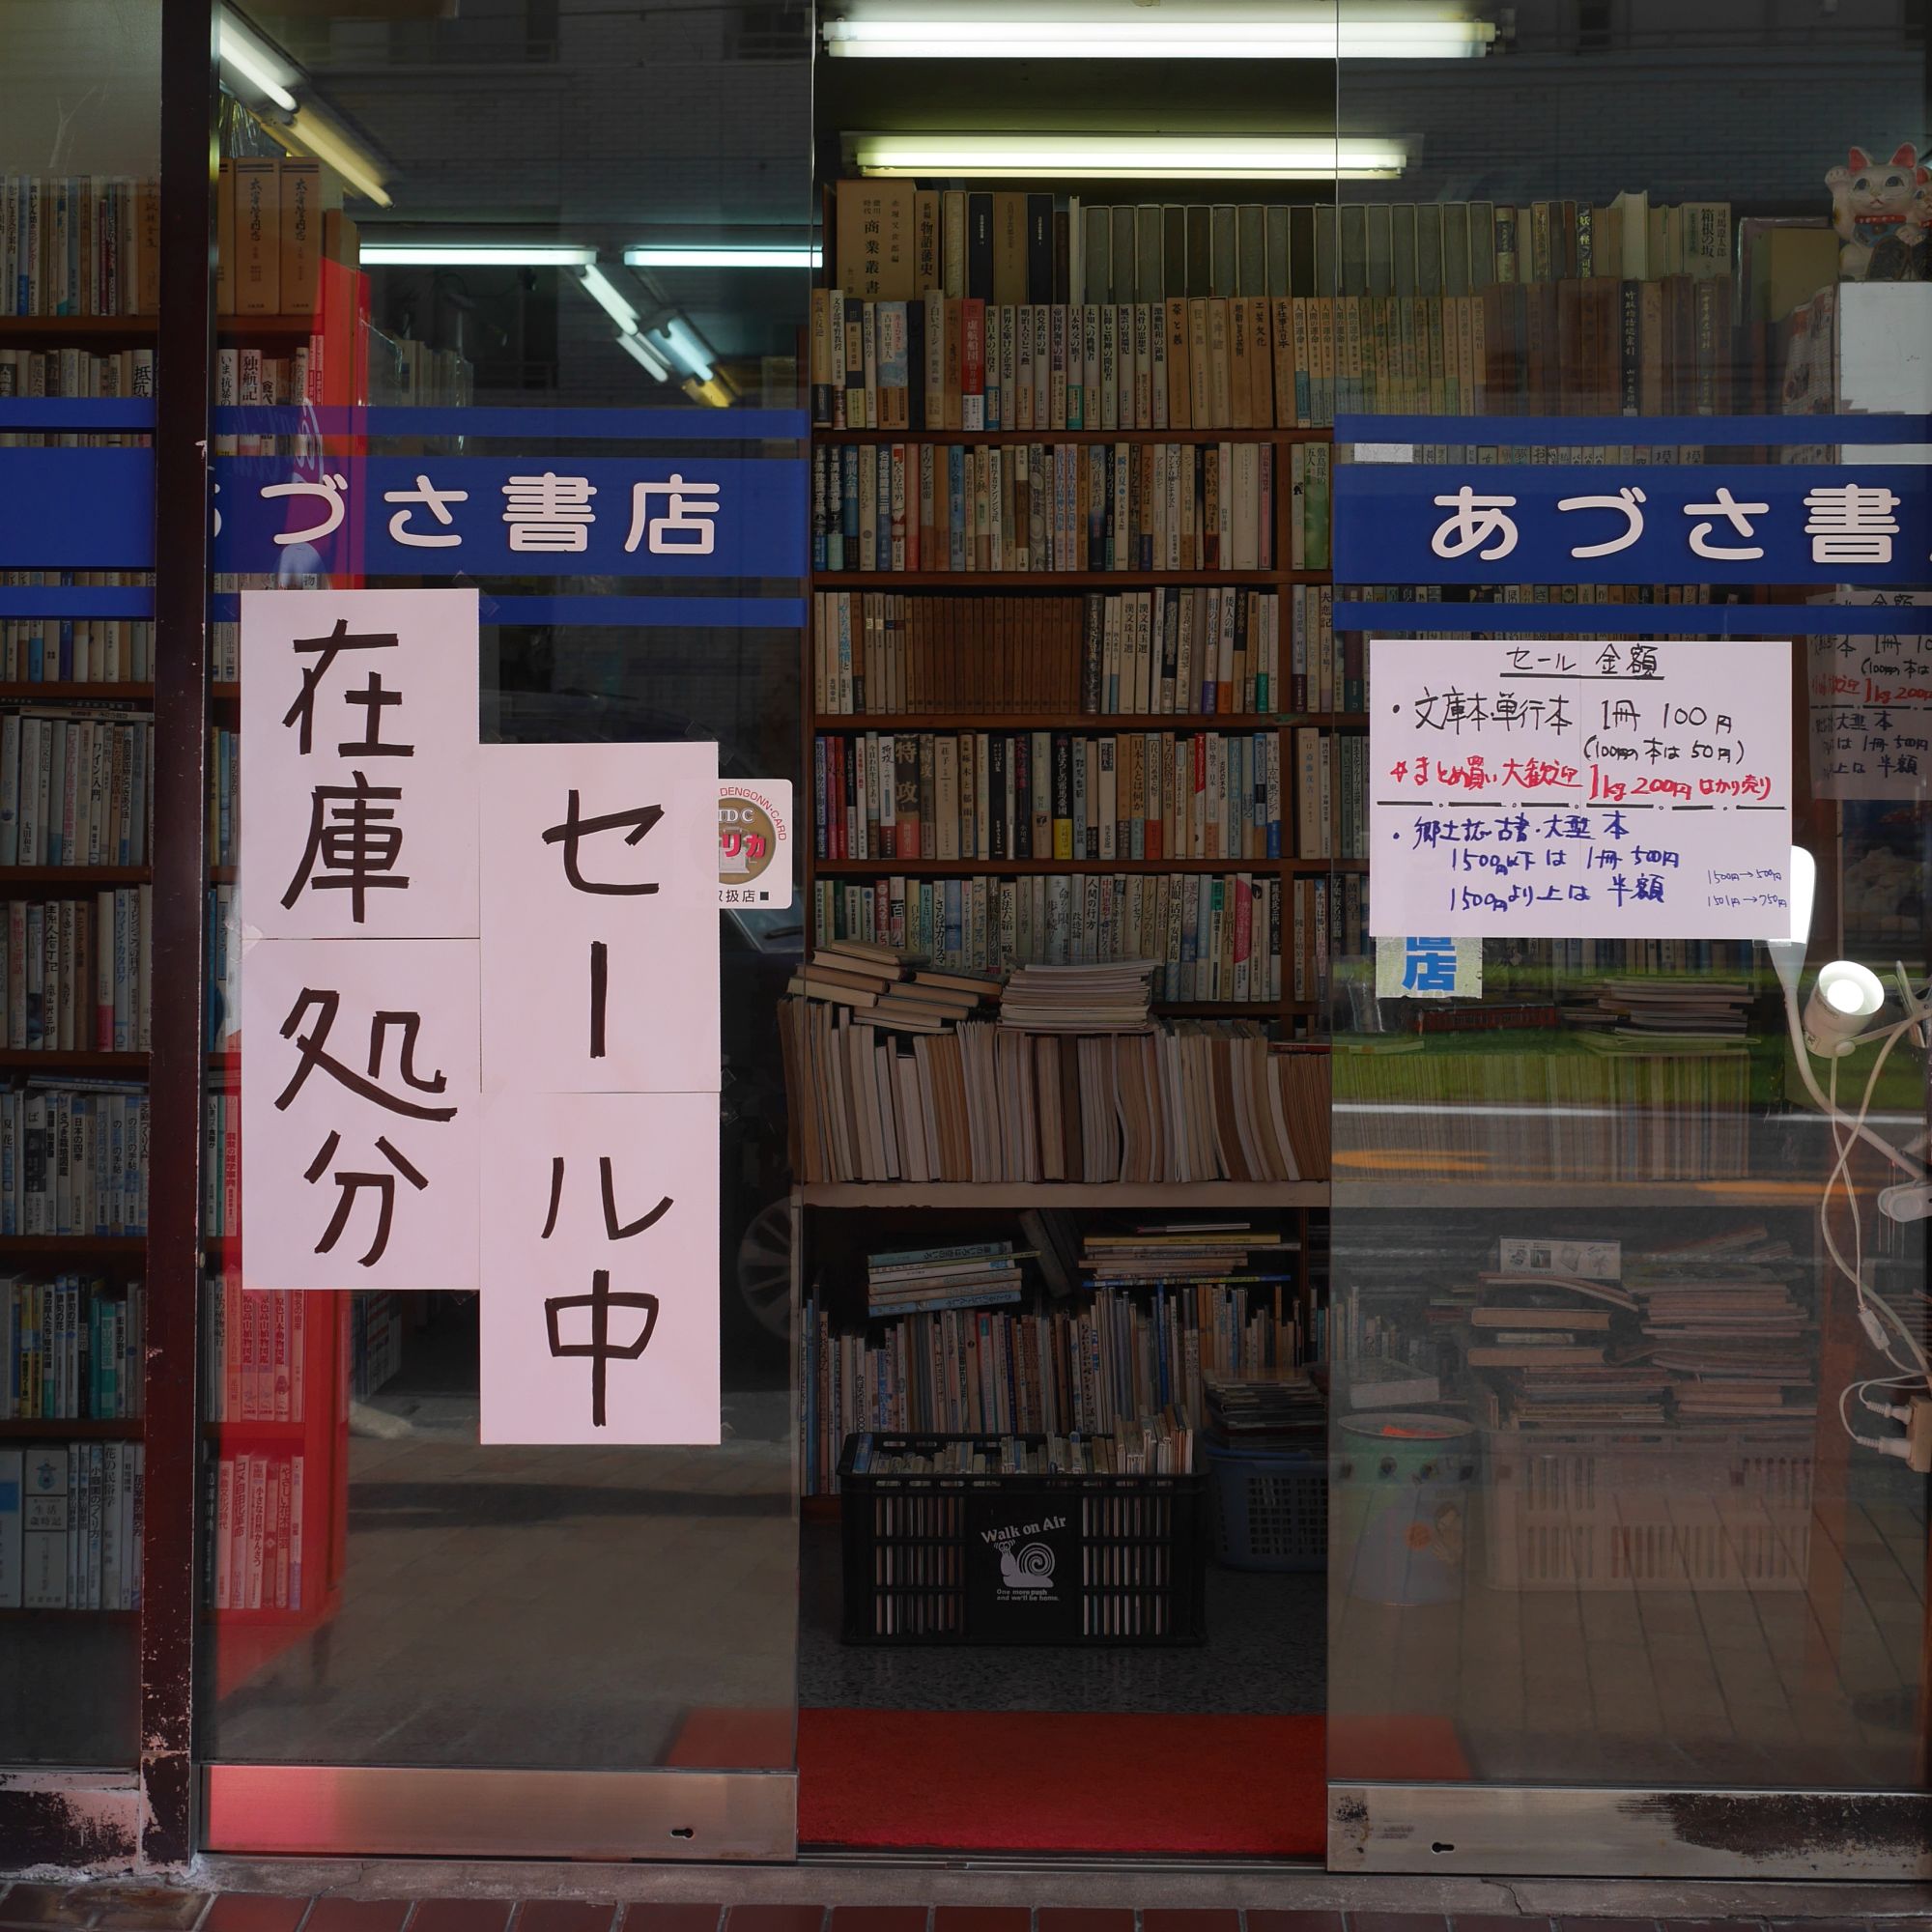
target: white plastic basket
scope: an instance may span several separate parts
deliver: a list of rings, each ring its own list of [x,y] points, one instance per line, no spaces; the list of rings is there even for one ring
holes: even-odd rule
[[[1541,1430],[1484,1432],[1484,1489],[1487,1504],[1487,1577],[1492,1588],[1511,1590],[1801,1590],[1806,1584],[1814,1476],[1812,1436],[1807,1428],[1742,1431],[1573,1432]]]

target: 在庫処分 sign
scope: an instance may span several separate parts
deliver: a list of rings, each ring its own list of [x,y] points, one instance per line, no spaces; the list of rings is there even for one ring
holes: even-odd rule
[[[719,1073],[717,746],[709,744],[488,745],[478,739],[477,593],[466,590],[243,592],[242,781],[250,815],[241,853],[242,1055],[244,1286],[262,1289],[478,1289],[482,1306],[482,1435],[485,1441],[714,1443],[719,1439],[717,1130]]]

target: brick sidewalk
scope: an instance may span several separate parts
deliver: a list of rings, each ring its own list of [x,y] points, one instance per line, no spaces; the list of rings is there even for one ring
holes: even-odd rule
[[[599,1904],[581,1900],[448,1897],[381,1899],[202,1891],[105,1883],[71,1886],[20,1883],[0,1893],[0,1932],[1932,1932],[1932,1918],[1772,1919],[1752,1917],[1716,1918],[1551,1918],[1527,1915],[1205,1909],[1100,1909],[1009,1906],[923,1906],[664,1903]]]

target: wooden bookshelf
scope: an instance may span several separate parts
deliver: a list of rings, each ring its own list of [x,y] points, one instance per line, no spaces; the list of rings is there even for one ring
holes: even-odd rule
[[[71,866],[0,866],[0,895],[22,891],[46,891],[58,895],[69,891],[79,893],[106,887],[147,884],[153,879],[151,867]]]
[[[912,711],[824,712],[813,702],[816,622],[807,624],[803,651],[802,766],[808,776],[800,813],[807,949],[830,938],[817,929],[820,886],[895,876],[914,881],[965,879],[1022,880],[1054,876],[1078,879],[1245,876],[1280,888],[1280,994],[1261,1000],[1160,999],[1157,974],[1151,1010],[1162,1018],[1260,1022],[1270,1035],[1316,1041],[1323,1003],[1295,995],[1295,889],[1303,888],[1308,912],[1314,913],[1306,883],[1326,878],[1338,935],[1342,914],[1340,875],[1366,868],[1366,861],[1340,862],[1298,856],[1292,731],[1314,726],[1331,737],[1368,725],[1363,711],[1290,709],[1279,703],[1293,668],[1297,592],[1331,584],[1327,570],[1295,568],[1305,497],[1292,485],[1304,446],[1332,444],[1332,430],[1290,424],[1077,429],[1004,426],[993,430],[813,427],[814,451],[862,452],[867,457],[887,445],[1015,449],[1076,446],[1084,466],[1100,448],[1234,445],[1262,450],[1263,466],[1272,465],[1260,511],[1263,568],[951,570],[818,570],[811,574],[812,616],[820,594],[883,594],[926,603],[1011,597],[1016,608],[1037,604],[1001,648],[990,644],[995,628],[982,609],[952,627],[935,622],[920,648],[971,655],[983,647],[962,633],[983,634],[987,648],[1018,649],[1017,665],[1027,667],[1034,639],[1051,640],[1054,669],[1038,684],[989,684],[958,664],[944,662],[944,683],[910,686],[921,707]],[[1280,854],[1058,859],[1049,850],[1034,858],[818,857],[813,788],[814,739],[867,735],[1048,732],[1125,741],[1139,734],[1277,734],[1281,755]],[[1077,629],[1078,601],[1091,596],[1153,591],[1261,590],[1276,595],[1281,680],[1271,691],[1269,710],[1100,713],[1079,709],[1080,684],[1063,668],[1079,664],[1090,634]],[[1296,1247],[1299,1274],[1315,1246],[1308,1217],[1329,1205],[1327,1182],[804,1182],[790,1196],[800,1215],[1010,1214],[1038,1209],[1251,1217],[1262,1227],[1281,1223]],[[912,1246],[922,1239],[979,1238],[958,1233],[923,1236],[913,1218],[874,1236],[867,1223],[840,1230],[821,1221],[818,1238],[856,1253],[857,1246]],[[830,1271],[820,1286],[836,1331],[849,1332],[860,1299]],[[1035,699],[1010,709],[987,709],[1011,688]],[[828,265],[837,259],[834,196],[828,191]],[[935,694],[955,690],[972,700],[957,707],[935,708]],[[919,521],[911,465],[908,464],[906,524]],[[920,387],[919,355],[909,349],[910,382]],[[830,1499],[808,1498],[807,1511],[837,1507]],[[1266,963],[1265,934],[1259,935],[1255,952]],[[949,382],[955,379],[950,349],[946,360]],[[805,1242],[814,1239],[810,1221],[804,1224]],[[836,385],[843,357],[830,371]]]
[[[812,433],[814,440],[831,444],[888,444],[895,442],[956,442],[974,446],[1016,445],[1032,443],[1098,444],[1144,441],[1291,443],[1330,440],[1333,432],[1326,427],[1289,427],[1112,429],[1003,428],[991,430],[816,428]]]
[[[1294,586],[1332,583],[1331,572],[1293,568],[1293,524],[1299,505],[1291,488],[1288,450],[1295,444],[1332,443],[1331,428],[1280,425],[1272,427],[957,430],[948,429],[813,427],[814,445],[877,447],[895,443],[980,446],[1247,443],[1273,449],[1271,567],[1261,570],[815,571],[810,591],[973,596],[981,594],[1056,596],[1160,589],[1257,588],[1285,593]],[[817,881],[900,875],[925,878],[1247,873],[1280,881],[1286,896],[1290,881],[1366,872],[1366,860],[1305,859],[1296,855],[1295,788],[1291,744],[1283,742],[1283,856],[1147,860],[822,859],[816,856],[810,796],[802,812],[807,937],[815,940]],[[880,733],[1050,730],[1112,737],[1143,732],[1287,732],[1309,725],[1333,734],[1367,729],[1366,712],[1090,713],[1069,710],[820,713],[809,705],[803,739],[804,770],[812,773],[814,737]],[[1283,903],[1283,997],[1258,1002],[1154,1002],[1155,1010],[1264,1018],[1280,1021],[1286,1031],[1318,1016],[1318,1002],[1293,998],[1293,949],[1292,906]],[[802,689],[811,693],[816,626],[807,626]],[[1286,594],[1279,618],[1285,677],[1293,637]],[[1332,895],[1331,923],[1340,930],[1340,891]]]
[[[943,589],[950,592],[1089,590],[1208,587],[1271,588],[1293,583],[1320,583],[1329,581],[1326,574],[1273,569],[1101,570],[1035,571],[845,571],[814,573],[811,586],[817,590],[895,590]]]
[[[144,1423],[139,1417],[120,1419],[75,1419],[43,1418],[0,1420],[0,1442],[71,1440],[139,1441],[144,1437]]]
[[[35,681],[0,682],[0,702],[31,703],[45,701],[65,704],[99,700],[153,702],[154,685],[148,682],[98,682],[66,680],[58,681]]]
[[[1365,713],[1125,713],[1038,712],[961,712],[953,713],[812,713],[813,732],[988,731],[1061,729],[1106,734],[1151,730],[1223,730],[1245,731],[1276,729],[1297,725],[1365,725]]]
[[[1135,874],[1152,876],[1181,873],[1272,872],[1324,874],[1335,868],[1335,861],[1316,860],[1164,858],[1155,860],[1064,860],[1051,858],[1008,860],[941,860],[920,857],[904,859],[818,860],[814,866],[818,877],[874,877],[881,873],[942,877],[982,874],[999,877],[1029,877],[1040,872],[1077,875]]]
[[[0,1262],[45,1262],[67,1266],[91,1262],[131,1262],[138,1264],[145,1260],[146,1242],[145,1236],[21,1235],[0,1236]]]
[[[793,1190],[802,1207],[853,1209],[956,1208],[1021,1209],[1045,1207],[1113,1208],[1320,1208],[1329,1206],[1328,1182],[1121,1182],[1009,1183],[944,1182],[907,1183],[837,1182],[802,1184]]]
[[[45,1050],[0,1048],[0,1068],[59,1074],[63,1072],[89,1073],[114,1072],[142,1073],[148,1069],[150,1057],[147,1052],[127,1050],[51,1049]]]
[[[0,1620],[11,1620],[87,1624],[103,1627],[133,1628],[139,1624],[141,1611],[75,1608],[29,1608],[8,1607],[0,1610]]]
[[[42,338],[58,341],[147,342],[157,338],[159,321],[153,315],[70,316],[0,316],[0,337]],[[215,320],[218,338],[241,340],[259,336],[304,337],[322,330],[324,316],[315,313],[298,315],[222,315]]]

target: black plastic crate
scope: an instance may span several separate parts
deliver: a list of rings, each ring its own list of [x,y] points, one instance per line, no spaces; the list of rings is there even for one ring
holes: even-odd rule
[[[844,1641],[874,1644],[1185,1645],[1204,1641],[1208,1492],[1206,1475],[889,1473],[853,1470],[862,1442],[876,1455],[933,1455],[963,1441],[997,1462],[1006,1441],[1043,1444],[1043,1436],[871,1435],[848,1436],[841,1459]]]

